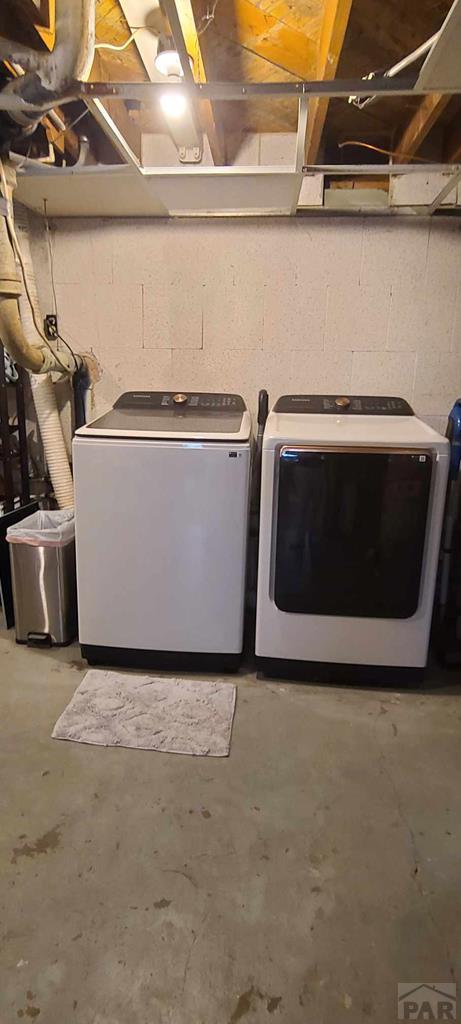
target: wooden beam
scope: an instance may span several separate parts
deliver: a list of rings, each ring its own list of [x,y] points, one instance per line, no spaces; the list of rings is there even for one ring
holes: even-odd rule
[[[35,24],[36,30],[48,49],[51,51],[55,43],[55,29],[56,23],[55,0],[41,0],[38,6],[39,18]]]
[[[191,3],[191,0],[164,0],[163,6],[168,18],[173,36],[179,55],[185,81],[207,82],[201,47]],[[224,146],[217,127],[211,101],[203,100],[200,104],[200,110],[203,129],[207,135],[214,163],[217,165],[225,162]],[[193,63],[193,73],[190,68],[189,56]]]
[[[273,13],[263,10],[250,0],[233,0],[233,3],[223,3],[216,6],[213,22],[219,35],[232,39],[245,49],[259,56],[281,69],[301,79],[308,79],[315,72],[317,57],[316,35],[319,29],[314,20],[306,20],[305,31],[289,26],[280,16],[275,17]],[[277,8],[278,15],[282,15],[285,9],[289,19],[289,4],[279,4]],[[207,5],[202,1],[199,6],[202,19],[206,16]]]
[[[66,152],[70,154],[75,161],[78,159],[80,148],[79,138],[76,132],[71,128],[64,133],[58,128],[53,123],[46,115],[43,119],[43,124],[46,130],[47,138],[63,156]],[[60,108],[56,108],[56,112],[65,123],[65,116]]]
[[[404,131],[395,149],[399,155],[394,157],[395,163],[405,163],[417,153],[429,132],[452,98],[447,94],[434,93],[426,96],[420,101],[416,110]]]
[[[319,42],[317,64],[317,79],[331,80],[335,78],[345,36],[352,4],[352,0],[326,0],[324,15]],[[328,109],[329,100],[322,98],[312,98],[309,103],[308,121],[306,137],[305,158],[307,164],[315,164],[319,151],[323,129]]]
[[[32,0],[0,0],[0,34],[8,39],[13,40],[23,46],[28,46],[33,49],[44,50],[44,48],[52,49],[55,37],[55,0],[41,0],[37,3]]]

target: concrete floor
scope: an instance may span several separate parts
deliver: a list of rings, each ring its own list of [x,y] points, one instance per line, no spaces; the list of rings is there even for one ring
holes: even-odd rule
[[[231,755],[228,759],[199,758],[87,746],[50,740],[51,729],[86,670],[77,649],[35,652],[16,647],[11,634],[0,634],[1,811],[0,1024],[32,1019],[48,1024],[265,1024],[334,1024],[363,1021],[386,1024],[397,1019],[397,982],[446,982],[455,980],[460,956],[461,702],[456,689],[394,693],[256,681],[254,676],[240,677]]]

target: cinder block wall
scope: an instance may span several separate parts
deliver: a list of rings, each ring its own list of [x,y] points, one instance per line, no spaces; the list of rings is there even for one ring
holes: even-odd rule
[[[390,393],[406,397],[421,416],[443,431],[452,402],[461,392],[461,222],[453,219],[288,219],[171,221],[145,220],[58,220],[51,224],[60,330],[78,350],[94,349],[105,373],[96,390],[96,412],[105,409],[121,391],[136,388],[226,390],[241,392],[254,410],[258,388],[267,387],[272,400],[285,391],[320,392]],[[52,309],[46,245],[42,222],[34,217],[32,229],[33,251],[44,314]]]

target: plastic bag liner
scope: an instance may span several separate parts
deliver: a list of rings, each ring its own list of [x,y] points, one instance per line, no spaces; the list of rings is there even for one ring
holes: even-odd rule
[[[44,511],[40,510],[15,525],[10,526],[5,537],[10,544],[25,544],[43,547],[63,547],[75,539],[75,520],[73,510]]]

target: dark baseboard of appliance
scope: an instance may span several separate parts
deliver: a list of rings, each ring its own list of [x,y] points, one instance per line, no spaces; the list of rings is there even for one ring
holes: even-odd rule
[[[82,644],[81,649],[82,656],[92,666],[110,666],[126,668],[146,669],[177,670],[190,672],[195,671],[231,673],[237,673],[240,667],[242,658],[242,654],[230,654],[191,652],[178,652],[119,648]]]
[[[426,669],[390,666],[345,664],[269,658],[256,656],[256,666],[259,677],[276,678],[313,683],[342,684],[360,686],[382,686],[397,689],[422,685]]]

